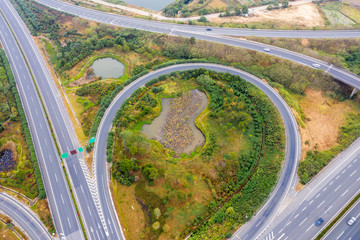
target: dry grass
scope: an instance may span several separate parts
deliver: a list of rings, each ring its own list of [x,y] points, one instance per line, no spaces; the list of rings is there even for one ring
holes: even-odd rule
[[[307,117],[306,125],[305,128],[301,128],[300,131],[302,138],[302,159],[304,159],[307,151],[316,149],[321,151],[329,148],[337,144],[337,139],[340,128],[345,122],[346,114],[356,110],[350,101],[339,102],[323,95],[322,91],[317,91],[308,89],[305,93],[306,95],[299,102],[303,110]]]
[[[210,2],[208,6],[214,9],[219,8],[219,9],[224,8],[226,8],[227,5],[221,0],[212,0],[211,3]]]
[[[253,17],[235,17],[217,18],[212,21],[219,23],[256,23],[267,22],[270,24],[275,24],[279,26],[306,27],[308,28],[316,26],[324,26],[324,21],[320,13],[315,4],[305,4],[303,5],[293,6],[289,8],[269,11],[256,11]]]
[[[0,222],[0,240],[18,240],[18,238],[11,230],[7,228],[5,224],[2,222]]]
[[[112,193],[115,204],[116,210],[124,232],[126,239],[132,240],[139,239],[143,238],[140,236],[145,236],[144,232],[146,228],[145,227],[146,222],[144,213],[141,208],[141,205],[137,201],[135,195],[135,183],[129,187],[120,184],[116,181],[112,181],[112,184],[109,185],[112,186]]]

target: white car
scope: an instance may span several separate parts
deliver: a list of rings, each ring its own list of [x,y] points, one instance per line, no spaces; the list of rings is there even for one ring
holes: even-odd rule
[[[320,64],[314,63],[311,65],[315,68],[319,68],[320,66]]]
[[[270,49],[268,48],[264,48],[265,53],[266,52],[270,52]]]
[[[355,217],[351,217],[348,221],[347,223],[350,227],[352,225],[356,222],[356,218]]]

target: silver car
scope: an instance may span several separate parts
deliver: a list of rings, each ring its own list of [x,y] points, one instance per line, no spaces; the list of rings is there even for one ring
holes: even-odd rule
[[[348,221],[347,223],[350,227],[352,225],[356,222],[356,218],[355,217],[351,217]]]

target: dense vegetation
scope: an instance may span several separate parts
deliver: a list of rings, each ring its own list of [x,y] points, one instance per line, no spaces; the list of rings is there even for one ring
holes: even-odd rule
[[[182,231],[181,238],[194,231],[193,239],[203,239],[207,236],[222,238],[234,227],[244,222],[246,214],[249,218],[270,192],[276,181],[281,162],[283,158],[284,140],[284,134],[279,116],[275,108],[263,93],[255,87],[236,76],[208,71],[200,69],[186,72],[173,73],[169,76],[162,76],[146,84],[146,88],[137,90],[127,102],[121,107],[114,122],[116,127],[115,134],[114,162],[112,170],[113,177],[122,184],[129,185],[134,184],[136,176],[141,178],[136,187],[136,197],[150,209],[150,219],[149,226],[159,225],[156,229],[152,227],[150,232],[155,240],[161,233],[170,238],[174,238]],[[189,156],[183,155],[179,158],[172,158],[173,152],[154,142],[146,139],[141,133],[141,125],[156,117],[161,108],[159,102],[162,97],[177,97],[183,90],[196,88],[206,92],[210,99],[206,118],[201,129],[205,134],[207,141],[204,147],[196,150]],[[190,216],[186,219],[190,224],[175,226],[171,224],[172,211],[185,211],[183,206],[190,203],[203,210]],[[199,178],[209,188],[204,190],[190,179]],[[151,214],[157,208],[161,209],[162,216],[159,221]],[[209,166],[216,166],[216,177],[208,172]],[[208,199],[199,201],[197,196],[200,190]],[[234,137],[244,139],[242,144],[232,142]],[[162,186],[167,186],[165,194],[159,190]],[[144,181],[148,181],[148,187],[143,188]],[[108,146],[108,154],[112,154],[111,148]],[[230,142],[234,145],[233,149],[228,146]],[[167,89],[180,89],[169,92]],[[192,80],[190,84],[186,79]],[[164,81],[165,85],[160,86]],[[194,157],[195,162],[191,161]]]
[[[268,38],[252,37],[248,37],[248,39],[253,40],[287,49],[308,55],[322,60],[345,68],[356,74],[360,75],[360,46],[360,40],[355,38],[356,39],[336,39],[332,40],[324,39],[308,39]]]
[[[2,180],[2,184],[21,189],[25,194],[31,198],[37,197],[38,193],[40,198],[45,198],[46,195],[36,155],[30,132],[21,102],[20,97],[17,91],[15,80],[11,70],[10,65],[7,59],[4,51],[0,48],[0,90],[1,120],[2,118],[1,126],[1,130],[4,130],[6,121],[6,126],[10,126],[10,122],[12,124],[20,120],[22,133],[24,135],[28,146],[24,146],[29,152],[26,156],[27,160],[23,163],[22,162],[23,167],[17,171],[17,173],[11,178]],[[35,174],[36,182],[33,177]]]

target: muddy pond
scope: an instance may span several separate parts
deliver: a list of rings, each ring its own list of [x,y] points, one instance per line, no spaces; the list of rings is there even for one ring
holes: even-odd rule
[[[0,172],[6,172],[11,170],[14,169],[15,163],[14,158],[13,160],[13,155],[12,151],[8,150],[4,150],[0,152]]]
[[[158,141],[168,148],[174,151],[176,156],[178,156],[182,153],[190,154],[196,147],[205,145],[205,137],[201,131],[196,127],[195,122],[196,117],[205,109],[208,104],[208,100],[206,94],[198,90],[192,90],[185,93],[180,97],[174,98],[165,98],[161,99],[162,110],[159,116],[154,119],[151,124],[144,124],[142,131],[149,139],[154,139]]]
[[[102,79],[109,78],[120,78],[124,73],[124,65],[119,61],[115,59],[111,58],[102,58],[94,61],[91,67],[93,70],[95,75],[101,77]]]
[[[129,4],[141,7],[144,7],[152,10],[159,11],[161,10],[176,0],[125,0],[123,1]]]

